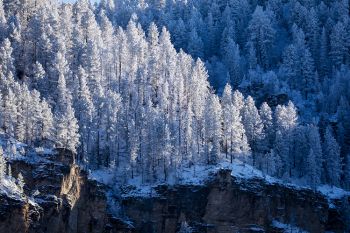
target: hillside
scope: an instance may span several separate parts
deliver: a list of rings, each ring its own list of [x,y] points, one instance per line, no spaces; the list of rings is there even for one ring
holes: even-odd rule
[[[350,148],[350,6],[348,0],[105,0],[92,3],[88,0],[0,0],[0,189],[4,219],[0,229],[12,232],[86,232],[123,231],[119,227],[138,232],[177,232],[274,231],[276,227],[291,231],[322,232],[349,232]],[[5,212],[18,211],[8,217]]]

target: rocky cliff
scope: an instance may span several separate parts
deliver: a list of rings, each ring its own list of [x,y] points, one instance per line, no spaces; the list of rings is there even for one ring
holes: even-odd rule
[[[105,187],[95,182],[88,179],[86,174],[74,163],[72,154],[66,151],[59,151],[57,154],[44,156],[34,161],[29,162],[26,160],[11,160],[14,177],[19,171],[23,174],[26,184],[24,188],[26,195],[21,199],[15,199],[2,194],[0,197],[0,232],[5,233],[9,232],[14,233],[18,232],[41,233],[48,232],[52,233],[103,232],[108,221],[107,210],[107,202],[104,193]]]
[[[308,232],[348,232],[346,217],[349,210],[347,203],[349,197],[330,202],[325,196],[307,189],[297,189],[279,184],[271,184],[264,182],[260,179],[252,179],[246,180],[233,177],[229,170],[221,170],[203,185],[180,185],[170,186],[162,185],[155,187],[154,191],[151,196],[135,197],[129,195],[114,197],[120,206],[119,218],[109,214],[106,194],[108,187],[88,179],[87,174],[74,164],[73,156],[68,152],[59,150],[59,153],[42,158],[37,161],[11,160],[14,174],[20,172],[24,175],[26,184],[25,189],[26,195],[19,199],[0,194],[0,232],[46,233],[116,233],[140,232],[174,233],[180,230],[181,223],[186,221],[192,228],[193,232],[219,233],[232,232],[283,232],[283,226],[287,224]]]
[[[203,186],[177,186],[173,187],[163,186],[158,187],[156,197],[142,198],[127,198],[123,200],[123,206],[126,213],[134,222],[137,232],[160,232],[164,233],[177,232],[182,222],[186,221],[193,228],[194,232],[218,233],[233,232],[284,232],[286,224],[295,226],[295,229],[311,232],[348,232],[345,212],[350,207],[345,204],[347,200],[334,200],[333,205],[322,195],[307,189],[298,189],[276,184],[268,184],[259,179],[240,180],[231,176],[231,171],[221,170],[216,177]]]

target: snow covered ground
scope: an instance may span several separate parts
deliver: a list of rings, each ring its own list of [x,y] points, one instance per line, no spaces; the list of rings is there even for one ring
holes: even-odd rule
[[[15,178],[7,176],[5,176],[0,183],[0,193],[5,195],[13,199],[20,200],[24,200],[23,192],[22,192],[16,184],[15,182]]]
[[[124,196],[133,196],[146,197],[155,195],[154,187],[165,184],[170,185],[174,185],[178,184],[185,185],[197,185],[195,186],[205,185],[210,178],[220,170],[225,169],[232,170],[231,175],[238,180],[246,181],[252,179],[260,179],[267,184],[277,184],[286,186],[290,188],[299,190],[304,189],[310,190],[308,186],[303,186],[295,182],[288,182],[264,174],[259,170],[236,159],[232,164],[229,162],[223,162],[214,166],[200,165],[195,165],[190,168],[183,168],[174,175],[170,175],[170,177],[177,177],[166,181],[159,181],[153,184],[143,184],[140,176],[135,177],[126,181],[126,183],[122,185],[125,191]],[[119,181],[122,175],[114,175],[113,170],[98,170],[90,173],[90,179],[94,179],[111,187],[116,187],[121,184]],[[350,192],[339,188],[326,185],[318,186],[316,190],[329,199],[331,205],[332,199],[339,199],[345,196],[350,196]]]
[[[276,220],[273,220],[272,222],[272,226],[281,230],[283,230],[284,233],[292,233],[290,232],[297,233],[308,233],[308,232],[301,229],[295,226],[288,224],[283,223]]]
[[[11,171],[9,175],[9,172],[11,163],[8,163],[14,160],[20,160],[25,161],[28,163],[37,163],[40,161],[46,160],[46,157],[42,155],[54,154],[53,149],[43,148],[41,147],[37,148],[33,148],[10,137],[0,130],[0,147],[2,147],[2,151],[3,161],[4,164],[0,164],[2,167],[4,173],[4,177],[0,181],[0,193],[9,197],[13,199],[21,200],[25,200],[25,196],[23,192],[18,185],[18,177],[13,177]]]

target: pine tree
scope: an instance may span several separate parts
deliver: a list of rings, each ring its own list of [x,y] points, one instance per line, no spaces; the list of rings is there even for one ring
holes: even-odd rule
[[[131,120],[128,132],[128,137],[129,145],[128,149],[129,149],[130,160],[131,174],[131,178],[134,178],[138,166],[140,162],[142,167],[142,160],[141,162],[142,157],[139,158],[140,143],[139,138],[138,131],[137,131],[135,123],[133,119],[131,119]]]
[[[71,98],[66,87],[65,78],[62,76],[60,76],[58,82],[58,99],[57,105],[55,109],[55,122],[56,134],[55,139],[58,146],[68,149],[75,153],[78,145],[79,144],[78,123],[75,117],[71,102]]]
[[[43,100],[41,104],[42,105],[41,108],[42,112],[41,114],[42,118],[41,123],[42,123],[41,136],[41,140],[50,139],[52,139],[54,132],[53,125],[54,127],[54,119],[51,108],[50,107],[48,103],[44,100]]]
[[[241,47],[244,46],[244,42],[246,41],[247,34],[245,29],[249,26],[248,25],[250,18],[251,10],[252,6],[251,6],[249,1],[245,0],[231,0],[229,3],[231,7],[233,21],[235,22],[236,28],[235,33],[237,36],[237,42]]]
[[[226,84],[221,100],[223,116],[223,143],[224,149],[226,153],[226,157],[227,159],[229,149],[231,130],[231,114],[230,110],[233,106],[232,101],[232,89],[230,85]]]
[[[78,71],[78,77],[75,78],[79,80],[79,85],[78,83],[75,92],[76,100],[74,103],[77,119],[79,123],[79,129],[81,137],[81,150],[80,153],[83,160],[88,150],[89,140],[91,140],[92,123],[95,112],[95,109],[89,88],[87,84],[87,80],[88,76],[83,68],[79,66]]]
[[[293,153],[293,148],[294,134],[297,128],[298,124],[298,120],[297,111],[293,103],[289,102],[287,106],[283,106],[277,105],[275,112],[276,138],[275,136],[275,151],[281,159],[282,163],[282,167],[280,170],[280,176],[284,176],[284,178],[292,177],[292,170],[294,166],[295,156]]]
[[[337,67],[344,63],[344,60],[347,53],[346,45],[346,41],[345,37],[346,33],[345,32],[345,28],[342,22],[339,21],[334,27],[330,36],[330,55],[332,59],[334,65]]]
[[[231,156],[230,159],[231,163],[233,162],[233,158],[236,156],[242,161],[250,163],[252,159],[251,156],[251,149],[249,143],[248,145],[248,141],[240,113],[234,106],[231,106],[229,111],[228,111],[231,116],[231,123],[230,136],[229,134],[230,140],[230,152]]]
[[[67,123],[67,129],[68,129],[66,141],[67,142],[66,147],[74,153],[76,153],[76,149],[79,144],[79,140],[80,136],[78,132],[79,128],[78,123],[75,117],[74,110],[71,106],[72,105],[68,105],[65,116]]]
[[[205,150],[206,148],[207,164],[214,164],[218,162],[219,157],[221,149],[220,146],[222,135],[221,129],[222,119],[222,111],[219,99],[216,95],[210,95],[207,103],[205,115],[205,139],[206,145]]]
[[[4,101],[4,107],[2,117],[3,115],[3,121],[5,132],[9,135],[13,137],[15,136],[15,131],[17,124],[17,117],[18,113],[16,103],[16,98],[14,94],[10,88],[8,91],[8,95],[5,96]]]
[[[188,40],[187,30],[183,20],[181,17],[174,22],[174,26],[175,25],[172,31],[172,40],[174,44],[174,45],[177,49],[180,48],[184,48],[188,45],[186,43]]]
[[[23,176],[21,173],[19,173],[17,179],[17,183],[18,187],[22,193],[24,190],[24,188],[23,190],[25,184]]]
[[[341,96],[339,101],[339,105],[337,108],[337,130],[336,128],[337,138],[338,142],[342,145],[341,149],[341,153],[342,155],[346,155],[350,150],[350,141],[349,143],[350,137],[350,122],[346,119],[349,119],[350,115],[350,105],[346,97],[342,96]]]
[[[248,96],[245,104],[242,111],[242,120],[248,140],[253,152],[253,165],[255,165],[256,160],[255,156],[256,152],[260,151],[262,141],[265,137],[264,132],[264,126],[259,114],[258,110],[255,105],[255,103],[252,97]]]
[[[8,164],[7,171],[7,173],[8,177],[12,179],[12,171],[11,164]]]
[[[274,129],[273,120],[272,111],[268,104],[265,101],[260,107],[259,112],[263,125],[264,128],[263,129],[265,136],[264,142],[263,142],[265,150],[267,150],[271,149],[273,141],[274,141]]]
[[[230,153],[230,160],[232,164],[234,157],[240,158],[243,161],[250,161],[250,147],[247,140],[244,127],[242,123],[242,119],[240,115],[240,111],[234,106],[231,87],[226,84],[222,98],[223,126],[223,142],[224,148],[226,152],[226,158]],[[236,90],[236,100],[238,95],[240,96]]]
[[[330,67],[328,53],[328,39],[326,30],[323,26],[320,40],[320,50],[319,67],[320,75],[322,78],[328,74],[329,70],[329,65]]]
[[[245,103],[243,94],[239,91],[237,90],[235,91],[234,91],[232,99],[233,103],[233,106],[241,113]]]
[[[281,172],[283,166],[281,158],[274,150],[275,149],[271,149],[268,153],[266,153],[264,158],[263,160],[263,164],[262,166],[264,172],[264,169],[266,173],[273,176],[280,176]]]
[[[255,49],[257,61],[259,65],[266,69],[270,66],[271,60],[271,51],[274,45],[275,35],[275,31],[273,27],[272,28],[273,21],[270,17],[272,16],[268,12],[264,11],[261,6],[257,6],[253,14],[250,22],[248,27],[249,37],[249,42],[251,42]]]
[[[284,131],[293,130],[297,125],[298,119],[297,110],[293,103],[290,100],[287,106],[277,106],[275,113],[276,129],[277,130]]]
[[[316,180],[317,179],[319,179],[319,176],[317,176],[316,168],[317,166],[316,162],[315,155],[312,149],[310,149],[310,151],[307,156],[306,163],[307,167],[308,165],[308,170],[307,177],[309,185],[315,190],[318,183]]]
[[[2,182],[5,176],[6,166],[6,161],[4,157],[2,146],[0,146],[0,182]]]
[[[340,180],[342,168],[342,162],[340,156],[340,148],[338,144],[333,135],[332,129],[331,129],[329,125],[326,130],[323,146],[324,155],[325,163],[325,170],[326,168],[328,182],[333,185],[338,186],[340,185]]]
[[[168,125],[165,125],[164,130],[164,136],[162,148],[163,153],[162,157],[163,167],[164,180],[166,181],[168,179],[169,173],[169,166],[171,166],[171,157],[173,152],[172,139],[170,130]]]
[[[112,160],[114,162],[116,158],[113,158],[112,155],[119,153],[117,150],[120,149],[115,147],[115,141],[117,140],[119,123],[118,115],[120,114],[121,106],[122,99],[121,99],[120,95],[112,91],[108,91],[106,95],[106,102],[105,104],[106,108],[105,113],[106,117],[104,121],[104,122],[106,129],[106,154],[105,165],[108,166]]]
[[[315,74],[314,67],[314,61],[308,49],[305,49],[302,60],[302,70],[301,74],[303,78],[302,81],[303,92],[306,99],[308,99],[309,95],[317,92],[317,88],[319,87],[318,78]]]
[[[319,54],[319,36],[320,38],[319,31],[319,23],[318,14],[314,7],[312,7],[307,15],[307,19],[306,24],[307,22],[306,28],[307,28],[306,32],[306,37],[308,37],[308,46],[312,55],[313,59],[314,59],[316,64],[318,64]]]
[[[14,75],[16,74],[14,64],[14,60],[12,56],[13,49],[12,49],[10,39],[6,39],[1,43],[0,48],[0,58],[1,74],[3,75],[1,79],[1,84],[6,86],[1,87],[3,88],[8,87],[13,81]]]
[[[188,43],[187,47],[188,49],[188,53],[195,57],[199,58],[203,58],[203,42],[201,38],[199,36],[196,29],[194,28],[190,31]]]
[[[304,167],[306,175],[308,173],[309,178],[312,185],[316,186],[320,184],[321,182],[321,177],[323,176],[322,172],[323,156],[321,141],[318,127],[313,125],[310,125],[306,128],[307,132],[307,138],[310,150],[309,153],[310,157],[308,159],[307,164],[309,164]]]
[[[46,78],[46,73],[42,65],[38,62],[36,62],[33,66],[33,70],[32,79],[30,85],[33,89],[36,89],[42,91],[44,90],[44,87],[42,86],[44,82],[45,76]]]
[[[0,29],[1,33],[0,34],[0,38],[1,40],[6,37],[7,31],[7,20],[5,14],[3,2],[3,0],[0,0]]]
[[[231,39],[229,39],[228,42],[227,47],[225,47],[225,50],[223,59],[229,71],[230,77],[230,82],[232,86],[237,87],[240,83],[242,79],[242,67],[241,69],[242,64],[239,46]]]

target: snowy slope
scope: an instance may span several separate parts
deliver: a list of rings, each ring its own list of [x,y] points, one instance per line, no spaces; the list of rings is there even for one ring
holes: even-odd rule
[[[140,175],[129,180],[124,185],[119,182],[121,175],[114,175],[113,170],[98,170],[90,173],[90,178],[114,188],[122,187],[125,191],[123,193],[124,196],[146,196],[144,197],[155,195],[154,188],[160,185],[190,185],[199,186],[204,185],[220,170],[231,170],[231,174],[238,182],[242,180],[242,182],[253,179],[259,179],[266,184],[276,184],[288,187],[289,188],[299,190],[312,190],[308,187],[299,185],[295,182],[287,182],[264,174],[259,170],[236,159],[233,163],[225,162],[220,163],[214,166],[200,165],[195,165],[190,168],[182,168],[172,177],[177,177],[166,181],[159,181],[153,184],[143,184]],[[350,196],[350,192],[336,187],[332,187],[328,185],[323,185],[318,187],[317,186],[317,191],[328,199],[330,202],[334,199],[340,199],[345,196]]]

